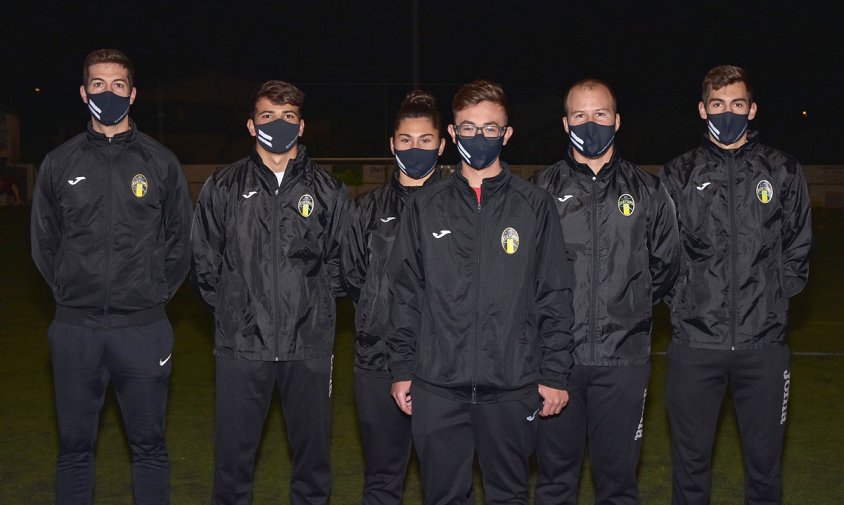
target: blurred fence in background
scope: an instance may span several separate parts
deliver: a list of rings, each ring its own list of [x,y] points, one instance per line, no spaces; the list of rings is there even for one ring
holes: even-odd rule
[[[320,166],[333,174],[347,185],[351,197],[355,197],[386,183],[396,168],[395,158],[316,158],[315,160]],[[810,196],[813,207],[844,208],[844,166],[832,165],[814,165],[804,167],[808,181]],[[192,197],[195,201],[206,179],[216,171],[222,169],[224,165],[206,164],[208,165],[183,165],[190,188]],[[510,166],[511,172],[520,177],[527,179],[548,165],[542,164],[519,164]],[[457,166],[453,164],[442,164],[438,166],[444,175],[450,174]],[[660,170],[660,165],[641,165],[646,170],[655,174]]]
[[[387,182],[396,168],[395,158],[314,158],[318,164],[344,182],[348,187],[350,196],[354,198]],[[803,167],[807,177],[812,207],[844,208],[844,165],[810,165]],[[183,168],[194,203],[206,179],[215,172],[225,167],[228,164],[184,164]],[[5,167],[15,175],[23,204],[30,204],[37,168],[31,164],[15,164]],[[548,165],[542,164],[518,164],[509,166],[514,175],[527,179]],[[444,175],[450,174],[455,168],[456,164],[442,164],[438,166]],[[655,174],[659,169],[660,165],[641,165],[646,170]],[[9,204],[1,200],[0,205]]]

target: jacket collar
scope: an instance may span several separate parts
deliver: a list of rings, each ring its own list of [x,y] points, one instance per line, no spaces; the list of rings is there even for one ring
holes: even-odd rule
[[[435,168],[430,177],[424,182],[422,186],[405,186],[400,183],[399,178],[399,170],[397,167],[394,171],[389,184],[392,190],[403,196],[410,194],[442,178],[439,168]]]
[[[718,146],[709,138],[708,134],[704,134],[702,140],[702,147],[707,151],[719,159],[725,159],[732,156],[736,157],[740,157],[752,150],[759,144],[759,132],[755,130],[749,130],[747,133],[747,139],[746,143],[736,149],[724,149]]]
[[[120,133],[110,138],[103,134],[93,129],[93,119],[88,121],[86,128],[86,136],[88,140],[102,146],[113,145],[120,147],[124,147],[128,145],[137,138],[137,129],[134,121],[130,117],[129,122],[130,129],[128,131]]]
[[[509,168],[509,165],[502,161],[502,171],[497,175],[493,177],[484,179],[482,183],[481,202],[487,201],[498,193],[504,188],[508,186],[512,175]],[[453,179],[457,185],[465,194],[470,195],[473,200],[477,203],[477,197],[475,192],[461,172],[461,166],[459,163],[453,174]]]
[[[580,172],[591,177],[593,175],[597,177],[597,179],[609,178],[619,164],[621,159],[620,153],[617,145],[614,145],[613,154],[610,160],[604,164],[600,171],[596,174],[594,174],[589,166],[583,163],[580,163],[575,160],[571,146],[566,150],[565,159],[566,163],[571,167]]]
[[[299,143],[296,157],[290,160],[285,170],[285,180],[297,176],[303,171],[308,159],[307,156],[307,148],[303,145]],[[252,148],[249,153],[249,158],[258,168],[257,172],[262,178],[271,183],[277,185],[277,180],[272,170],[266,166],[255,148]]]

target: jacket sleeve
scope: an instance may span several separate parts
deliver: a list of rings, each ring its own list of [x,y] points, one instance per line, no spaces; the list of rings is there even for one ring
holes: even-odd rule
[[[219,195],[211,175],[204,185],[196,205],[190,234],[192,253],[191,281],[204,300],[213,310],[216,306],[217,300],[217,291],[220,279],[225,245],[225,201]]]
[[[574,280],[572,266],[567,256],[562,229],[550,195],[546,195],[547,203],[541,207],[537,217],[539,223],[537,240],[535,282],[536,289],[535,303],[541,340],[542,357],[541,364],[541,384],[558,389],[566,389],[573,361],[572,353],[574,341],[571,331],[573,320],[573,308],[572,301]]]
[[[658,173],[658,178],[665,189],[672,203],[671,207],[677,228],[678,252],[678,272],[677,276],[679,277],[679,272],[682,267],[683,258],[682,245],[682,239],[680,235],[680,226],[676,203],[679,197],[675,183],[670,176],[670,164],[661,167]],[[676,280],[666,287],[660,298],[670,307],[674,294],[674,289],[676,285]],[[657,303],[656,290],[653,297],[654,303]]]
[[[795,172],[786,182],[783,199],[782,262],[786,295],[791,297],[799,293],[807,283],[809,271],[809,257],[812,241],[811,206],[805,175],[801,166],[797,164]]]
[[[358,300],[368,271],[368,254],[365,234],[366,224],[364,220],[366,214],[365,210],[360,208],[360,203],[350,203],[345,238],[341,246],[341,258],[340,265],[342,282],[345,289],[355,302]]]
[[[43,162],[38,173],[34,189],[31,216],[31,252],[34,263],[45,280],[52,290],[55,291],[55,262],[61,239],[61,227],[62,217],[55,198],[52,179],[51,161],[49,155]]]
[[[163,210],[163,223],[165,243],[165,274],[168,285],[168,299],[172,298],[183,282],[190,268],[190,251],[191,201],[186,179],[179,163],[174,156],[168,169],[166,192]]]
[[[654,304],[659,303],[662,299],[673,287],[678,275],[680,262],[681,246],[676,217],[676,212],[673,201],[669,195],[665,184],[659,182],[653,196],[654,210],[648,231],[649,267],[652,285],[652,296]]]
[[[326,238],[323,252],[334,298],[339,298],[346,295],[341,279],[341,249],[346,233],[347,221],[352,207],[345,184],[341,184],[340,188],[338,189],[326,230]]]
[[[391,298],[390,303],[390,327],[387,332],[386,341],[389,353],[388,364],[394,381],[410,380],[412,375],[417,340],[422,321],[421,307],[425,292],[425,280],[421,257],[419,238],[418,210],[412,197],[403,214],[390,258],[387,267]]]

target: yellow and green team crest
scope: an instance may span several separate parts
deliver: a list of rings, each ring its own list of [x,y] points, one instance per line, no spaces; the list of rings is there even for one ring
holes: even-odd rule
[[[770,182],[766,180],[761,180],[756,187],[756,194],[759,201],[764,204],[768,204],[773,198],[773,188]]]
[[[629,194],[622,194],[619,198],[617,203],[619,212],[626,217],[632,215],[635,209],[635,201],[633,197]]]
[[[146,177],[142,174],[137,174],[132,178],[131,185],[131,190],[134,196],[138,198],[142,198],[147,193],[148,189],[148,181]]]
[[[298,202],[298,209],[300,214],[304,217],[309,217],[312,213],[314,209],[314,200],[312,196],[308,194],[303,194],[300,198]]]
[[[519,236],[516,230],[512,227],[508,227],[502,232],[501,237],[501,243],[502,247],[507,254],[512,255],[518,250],[519,246]]]

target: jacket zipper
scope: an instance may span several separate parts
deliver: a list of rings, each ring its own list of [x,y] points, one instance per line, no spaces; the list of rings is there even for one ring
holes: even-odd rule
[[[111,227],[112,186],[112,177],[111,148],[112,140],[109,136],[107,150],[107,174],[106,199],[106,245],[105,250],[104,273],[105,294],[104,299],[104,320],[106,329],[109,329],[110,282],[109,277],[110,249],[112,244]]]
[[[592,264],[591,287],[591,298],[590,319],[591,333],[589,341],[590,347],[590,359],[594,363],[596,359],[596,351],[598,332],[598,326],[596,313],[597,309],[597,300],[598,280],[599,262],[598,253],[599,247],[597,227],[598,227],[597,216],[597,177],[593,175],[591,187],[591,211],[592,245]]]
[[[280,346],[279,329],[281,325],[278,298],[278,229],[278,222],[279,188],[276,189],[272,198],[273,214],[273,220],[271,233],[272,249],[273,287],[273,304],[274,320],[273,330],[276,347],[276,354],[275,361],[279,361],[280,351]]]
[[[730,270],[730,326],[731,350],[735,350],[736,340],[736,328],[737,324],[736,320],[737,310],[737,289],[738,283],[736,269],[737,247],[736,243],[738,239],[736,227],[735,204],[736,193],[735,160],[735,155],[731,150],[728,155],[729,192],[728,190],[729,204],[730,232],[729,238],[730,256],[729,266]]]
[[[483,234],[483,222],[481,214],[481,201],[478,197],[477,209],[476,213],[478,225],[478,246],[477,257],[476,280],[475,341],[475,349],[473,353],[474,361],[474,368],[472,380],[472,391],[471,404],[477,404],[477,383],[478,357],[480,345],[480,330],[479,326],[480,296],[481,292],[480,288],[482,240]],[[481,185],[481,195],[483,195],[483,182]]]

